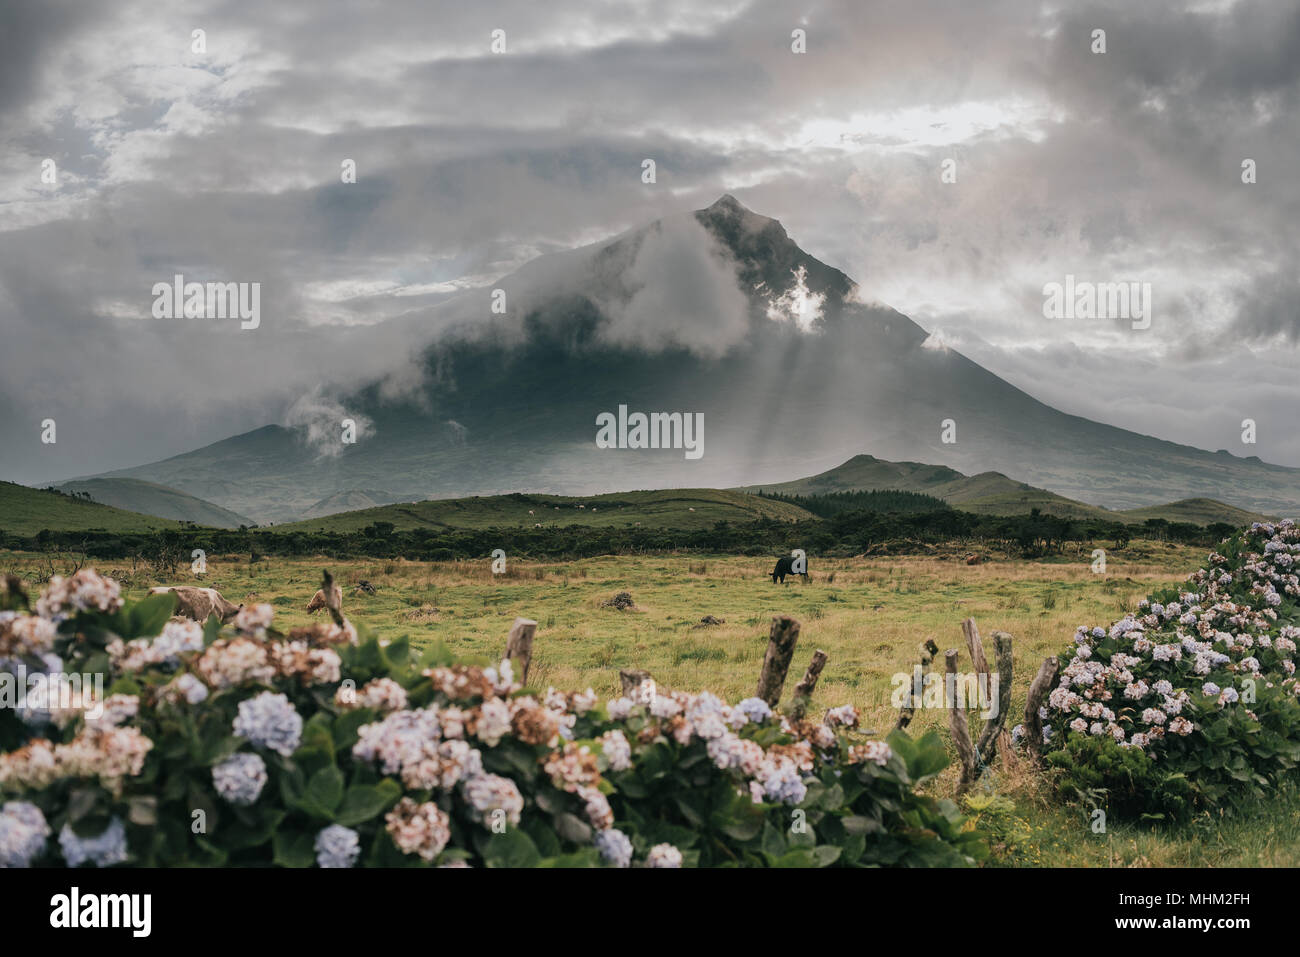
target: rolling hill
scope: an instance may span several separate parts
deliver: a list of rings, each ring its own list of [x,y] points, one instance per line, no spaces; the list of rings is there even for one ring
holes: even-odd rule
[[[35,489],[7,482],[0,482],[0,530],[10,534],[32,536],[43,530],[58,531],[76,531],[103,530],[111,532],[140,532],[179,527],[179,522],[129,511],[51,491]]]
[[[69,482],[55,487],[66,492],[88,493],[95,502],[138,513],[219,528],[237,528],[242,525],[253,526],[255,522],[234,512],[179,490],[137,479],[125,478],[104,478]]]
[[[1035,508],[1063,518],[1094,519],[1140,523],[1152,518],[1206,525],[1222,521],[1237,527],[1266,519],[1264,515],[1201,497],[1125,511],[1114,511],[1080,502],[1015,480],[995,471],[967,476],[951,468],[912,462],[889,462],[862,453],[825,472],[791,481],[742,488],[737,491],[809,495],[847,491],[890,490],[921,492],[938,497],[957,508],[979,514],[1007,515],[1024,514]]]
[[[682,528],[708,528],[718,521],[745,522],[767,517],[785,521],[807,520],[815,517],[800,507],[733,491],[706,489],[678,489],[672,490],[623,492],[584,497],[516,493],[508,495],[434,500],[389,505],[274,526],[274,532],[317,531],[354,532],[378,522],[389,522],[398,530],[421,528],[481,528],[534,525],[616,527],[641,523],[647,526]]]
[[[1182,500],[1155,507],[1128,510],[1118,513],[1140,523],[1149,519],[1162,519],[1172,522],[1187,522],[1204,525],[1224,523],[1240,528],[1258,521],[1263,521],[1280,516],[1267,516],[1210,499],[1195,498]]]

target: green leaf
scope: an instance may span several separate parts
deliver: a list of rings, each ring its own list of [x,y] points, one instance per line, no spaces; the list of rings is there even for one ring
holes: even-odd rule
[[[273,838],[274,863],[285,868],[306,868],[315,865],[314,835],[309,832],[285,832],[277,831]]]
[[[887,740],[891,747],[904,761],[908,776],[915,785],[941,772],[949,763],[942,739],[935,730],[931,729],[921,739],[914,741],[904,731],[895,731],[888,736]]]
[[[538,866],[544,868],[597,868],[601,866],[598,852],[593,848],[588,847],[566,855],[547,858],[541,861]]]
[[[849,815],[840,819],[846,833],[850,835],[863,835],[877,833],[883,830],[882,826],[879,821],[869,817],[854,815]]]
[[[336,751],[348,751],[355,744],[358,738],[358,731],[360,727],[375,720],[374,712],[368,708],[359,708],[347,712],[338,717],[333,723],[332,735]]]
[[[318,748],[333,756],[335,749],[335,743],[332,731],[332,720],[329,714],[323,711],[318,711],[304,724],[300,748]]]
[[[220,619],[215,614],[211,614],[203,626],[203,639],[205,647],[209,646],[216,641],[219,636],[222,626]]]
[[[519,828],[509,828],[505,832],[493,834],[485,843],[483,854],[486,865],[492,868],[526,868],[535,866],[541,861],[541,857],[533,841]]]
[[[285,814],[280,810],[265,815],[249,824],[235,821],[225,824],[221,828],[210,829],[210,836],[230,849],[241,849],[259,846],[272,838]]]
[[[592,841],[592,827],[569,812],[562,812],[554,817],[554,825],[556,833],[563,839],[572,843],[587,844]]]
[[[68,812],[68,821],[75,823],[89,813],[95,806],[99,791],[93,787],[84,787],[73,790],[69,795]]]
[[[537,817],[523,827],[543,858],[558,857],[562,852],[561,842],[551,826],[547,822]],[[480,851],[485,843],[480,842]]]
[[[159,635],[174,611],[177,598],[172,592],[161,594],[151,595],[131,605],[128,614],[127,628],[131,634],[121,636],[127,640],[140,637],[150,637]]]
[[[781,832],[769,822],[764,824],[760,846],[762,853],[773,859],[779,859],[787,850],[786,842]]]
[[[386,646],[382,648],[383,657],[391,670],[403,667],[409,659],[409,637],[404,635],[392,641]]]
[[[383,779],[376,785],[355,785],[349,788],[344,796],[335,816],[337,823],[350,827],[371,820],[395,804],[401,794],[401,786],[391,779]]]
[[[697,792],[684,794],[680,793],[673,795],[674,804],[685,819],[692,827],[700,827],[704,824],[705,818],[701,810],[694,805],[702,802],[702,796]]]
[[[826,867],[835,862],[841,856],[841,848],[833,845],[819,845],[813,849],[813,857],[817,867]]]
[[[157,798],[153,796],[132,796],[128,802],[128,818],[131,823],[146,827],[151,827],[157,824]]]
[[[335,765],[330,765],[315,772],[308,781],[305,796],[307,800],[331,814],[338,808],[344,793],[344,778],[342,773]]]
[[[812,868],[817,866],[813,852],[807,849],[797,849],[789,852],[772,862],[771,866],[775,868]]]
[[[616,785],[617,790],[627,797],[633,800],[642,800],[649,796],[649,791],[633,771],[618,773]]]

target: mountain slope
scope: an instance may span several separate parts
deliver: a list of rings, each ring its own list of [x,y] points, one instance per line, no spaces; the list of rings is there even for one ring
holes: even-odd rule
[[[338,513],[371,509],[401,501],[400,497],[383,491],[370,489],[347,489],[328,496],[315,503],[302,513],[303,519],[318,518]]]
[[[951,349],[928,347],[926,331],[894,309],[860,302],[852,280],[801,250],[781,225],[725,196],[706,210],[669,216],[600,243],[537,259],[492,285],[506,294],[507,313],[492,314],[487,290],[471,290],[400,320],[425,373],[424,390],[412,397],[385,381],[337,398],[348,415],[364,416],[372,425],[356,445],[333,445],[333,421],[309,444],[305,432],[272,425],[160,462],[108,474],[163,483],[263,522],[298,519],[323,499],[351,489],[385,489],[405,500],[529,490],[577,495],[619,488],[736,487],[831,467],[867,447],[886,459],[934,462],[967,475],[1006,474],[1089,506],[1128,510],[1186,498],[1230,498],[1238,506],[1266,512],[1300,511],[1300,471],[1160,440],[1053,410]],[[689,459],[681,448],[596,448],[597,415],[628,411],[703,414],[703,455]],[[957,443],[941,442],[941,422],[956,419]]]
[[[137,479],[125,478],[105,478],[68,482],[57,486],[61,491],[87,493],[94,501],[121,509],[178,521],[185,521],[214,528],[237,528],[242,525],[256,525],[253,521],[222,507],[176,489]]]
[[[35,489],[7,482],[0,482],[0,532],[31,537],[43,530],[58,531],[76,531],[100,529],[112,532],[139,532],[178,527],[177,522],[148,515],[136,513],[50,491]]]

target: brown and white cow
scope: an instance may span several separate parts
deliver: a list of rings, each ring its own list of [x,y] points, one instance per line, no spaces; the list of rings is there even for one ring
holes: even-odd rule
[[[228,623],[236,616],[243,606],[234,604],[227,600],[215,589],[190,586],[160,586],[149,589],[151,594],[163,594],[170,593],[176,596],[177,602],[174,615],[192,619],[201,623],[206,622],[209,616],[215,613],[223,624]]]
[[[325,593],[323,589],[318,589],[306,608],[307,613],[313,613],[328,606]],[[333,595],[334,603],[335,607],[341,611],[342,595],[341,587],[338,583],[334,583],[331,590]]]

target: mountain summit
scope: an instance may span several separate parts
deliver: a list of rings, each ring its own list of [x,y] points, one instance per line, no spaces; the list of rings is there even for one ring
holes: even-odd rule
[[[165,484],[265,522],[322,513],[324,502],[346,502],[353,491],[379,489],[391,501],[529,490],[579,494],[636,488],[753,486],[811,474],[866,451],[883,458],[939,464],[973,474],[995,470],[1086,503],[1124,509],[1184,498],[1209,497],[1270,514],[1300,507],[1300,471],[1179,445],[1066,414],[1043,404],[953,350],[922,348],[928,333],[894,309],[860,302],[852,279],[803,251],[777,220],[753,212],[728,193],[703,210],[671,215],[593,245],[537,258],[492,286],[505,292],[506,312],[492,312],[488,290],[472,289],[429,310],[411,325],[412,347],[426,376],[418,395],[380,382],[337,399],[348,416],[371,425],[353,446],[307,442],[303,431],[273,425],[156,463],[111,473]],[[701,456],[691,459],[678,448],[597,447],[597,418],[609,414],[626,440],[641,412],[702,416]]]

